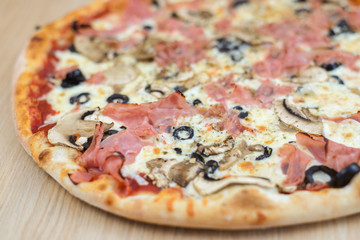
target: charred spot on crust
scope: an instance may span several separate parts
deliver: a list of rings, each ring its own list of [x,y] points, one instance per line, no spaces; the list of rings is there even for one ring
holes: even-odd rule
[[[191,139],[194,135],[194,130],[190,127],[186,126],[182,126],[176,129],[175,130],[173,134],[174,138],[180,140],[184,140]]]
[[[78,69],[75,70],[66,74],[66,78],[62,81],[61,86],[63,88],[70,88],[78,85],[86,80],[84,76],[80,70]]]
[[[129,102],[129,97],[125,95],[121,94],[112,94],[112,95],[108,97],[106,101],[109,103],[122,103],[124,104]]]

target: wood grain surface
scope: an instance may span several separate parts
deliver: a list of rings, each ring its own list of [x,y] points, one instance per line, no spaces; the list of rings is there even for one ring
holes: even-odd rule
[[[88,0],[0,0],[0,99],[1,105],[0,126],[1,130],[0,151],[0,239],[157,239],[282,239],[302,240],[313,239],[359,239],[360,215],[320,223],[264,230],[248,231],[214,231],[164,227],[127,220],[99,210],[73,197],[44,172],[40,170],[23,149],[16,137],[11,116],[11,79],[13,67],[17,57],[27,40],[34,33],[36,25],[43,25],[90,1]]]

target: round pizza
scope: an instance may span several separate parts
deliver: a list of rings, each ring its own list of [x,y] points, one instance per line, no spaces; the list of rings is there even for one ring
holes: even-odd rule
[[[197,228],[230,229],[261,228],[310,222],[334,218],[360,212],[360,47],[360,1],[338,0],[98,0],[38,30],[19,58],[14,79],[14,120],[22,144],[38,165],[77,198],[106,211],[135,220],[159,224]]]

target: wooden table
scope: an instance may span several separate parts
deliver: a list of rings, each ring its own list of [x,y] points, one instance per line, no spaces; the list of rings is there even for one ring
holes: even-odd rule
[[[89,0],[63,0],[59,1],[47,0],[0,0],[0,89],[1,108],[0,126],[1,130],[0,151],[0,239],[157,239],[251,239],[292,239],[296,240],[317,239],[359,239],[360,219],[358,215],[327,222],[299,226],[252,231],[220,231],[198,230],[164,227],[130,221],[101,211],[73,197],[58,185],[53,179],[40,169],[36,165],[21,147],[16,137],[11,117],[11,81],[12,71],[16,58],[28,38],[34,33],[36,25],[42,25],[61,16],[69,11],[89,2]]]

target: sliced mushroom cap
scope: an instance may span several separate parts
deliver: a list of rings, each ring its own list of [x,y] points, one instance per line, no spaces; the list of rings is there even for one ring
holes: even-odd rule
[[[275,185],[271,183],[272,182],[268,179],[259,177],[247,176],[237,176],[225,178],[218,180],[207,180],[203,177],[202,173],[199,177],[194,180],[193,185],[195,189],[199,194],[204,196],[216,193],[232,185],[255,185],[264,188],[271,188],[275,187]]]
[[[106,59],[107,53],[112,50],[113,51],[109,46],[109,45],[98,38],[94,38],[86,36],[80,35],[76,35],[74,39],[74,46],[77,51],[84,56],[95,62],[100,62]]]
[[[154,49],[157,43],[163,41],[159,38],[150,36],[151,37],[148,37],[139,45],[135,48],[133,55],[137,60],[142,61],[150,61],[154,59],[156,53]]]
[[[181,20],[192,23],[196,25],[204,25],[208,24],[211,19],[212,19],[214,15],[209,11],[207,10],[191,11],[184,9],[177,11],[177,15]]]
[[[113,86],[115,92],[118,92],[128,83],[135,80],[137,78],[138,74],[137,70],[134,67],[125,65],[117,65],[107,70],[102,73],[103,75],[106,79],[106,83],[112,86]]]
[[[234,148],[225,154],[225,155],[221,161],[220,159],[219,165],[219,169],[221,170],[225,170],[232,166],[235,162],[244,157],[248,154],[250,153],[247,144],[244,140],[241,140],[240,143],[236,144]]]
[[[282,123],[289,127],[302,132],[318,135],[322,135],[323,125],[322,120],[311,114],[309,110],[304,108],[300,109],[296,105],[292,103],[287,99],[279,99],[274,101],[274,105],[275,111],[281,122]]]
[[[268,43],[272,43],[274,41],[273,38],[263,35],[256,33],[253,29],[255,28],[249,27],[243,27],[234,32],[233,33],[234,36],[254,46],[260,45]]]
[[[320,67],[311,67],[303,71],[297,76],[289,78],[289,81],[295,83],[300,84],[304,84],[314,82],[324,82],[328,80],[329,79],[329,75],[327,71],[324,69]]]
[[[196,152],[198,152],[207,157],[212,155],[216,155],[218,154],[227,152],[234,148],[235,142],[232,136],[228,136],[222,143],[217,143],[210,145],[202,145],[197,148]]]
[[[157,158],[149,161],[146,164],[147,168],[151,171],[148,175],[148,176],[152,181],[153,179],[153,184],[160,188],[164,188],[168,187],[169,183],[170,183],[169,174],[170,169],[173,165],[178,163],[175,159],[165,160],[161,158]]]
[[[98,121],[82,120],[83,115],[87,113],[96,110],[92,109],[85,108],[87,109],[82,109],[76,112],[72,112],[65,115],[57,122],[56,126],[49,130],[48,135],[48,139],[51,144],[58,144],[68,146],[79,150],[83,150],[83,146],[76,144],[76,141],[74,141],[73,136],[75,136],[79,138],[83,137],[88,138],[93,136],[96,124],[100,123]],[[109,130],[113,125],[113,123],[109,124],[110,123],[104,123],[104,131]]]
[[[191,163],[190,161],[184,161],[176,164],[171,167],[169,173],[169,178],[176,183],[182,187],[186,187],[190,181],[191,181],[199,174],[202,169],[202,164],[198,162]]]

